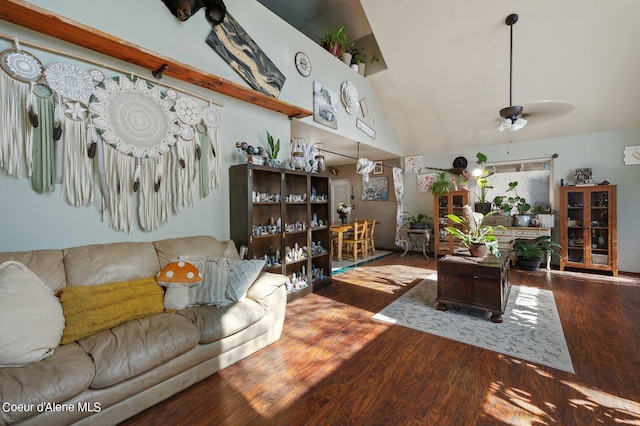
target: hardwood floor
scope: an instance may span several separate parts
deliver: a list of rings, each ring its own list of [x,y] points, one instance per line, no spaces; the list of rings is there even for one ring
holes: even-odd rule
[[[127,421],[128,425],[153,424],[193,425],[198,424],[252,425],[504,425],[561,425],[640,424],[640,275],[622,274],[617,278],[592,274],[552,271],[527,272],[513,269],[511,279],[513,284],[539,287],[553,291],[576,375],[567,373],[411,329],[371,321],[373,315],[436,269],[435,260],[412,254],[403,258],[395,256],[337,275],[332,286],[289,303],[282,339],[274,344]]]

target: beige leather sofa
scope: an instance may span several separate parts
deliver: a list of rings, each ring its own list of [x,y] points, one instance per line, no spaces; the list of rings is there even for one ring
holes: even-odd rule
[[[50,357],[22,367],[0,368],[0,423],[43,424],[115,424],[122,421],[278,340],[284,323],[286,301],[285,276],[262,272],[250,288],[245,301],[222,307],[205,306],[191,307],[176,313],[165,312],[135,320],[58,347]],[[0,263],[10,259],[21,262],[40,277],[54,293],[66,286],[101,284],[154,276],[163,266],[180,258],[217,257],[240,259],[233,241],[221,242],[210,236],[196,236],[151,242],[133,242],[83,246],[59,250],[41,250],[0,253]]]

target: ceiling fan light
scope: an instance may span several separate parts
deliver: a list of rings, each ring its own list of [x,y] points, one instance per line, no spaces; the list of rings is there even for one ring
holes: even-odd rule
[[[508,129],[512,126],[512,122],[510,118],[508,118],[504,120],[497,125],[497,129],[502,132],[503,131]]]
[[[517,118],[513,123],[511,127],[511,131],[516,131],[526,126],[527,122],[528,121],[522,118]]]

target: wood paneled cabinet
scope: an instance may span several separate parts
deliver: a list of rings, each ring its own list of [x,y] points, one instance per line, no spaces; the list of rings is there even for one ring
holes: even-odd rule
[[[291,282],[289,300],[331,284],[331,266],[330,245],[331,239],[329,202],[330,180],[329,175],[246,164],[230,166],[230,227],[231,237],[238,247],[247,246],[247,258],[263,258],[267,261],[265,271],[286,274]]]
[[[614,276],[618,276],[617,237],[617,202],[615,185],[598,185],[581,187],[560,187],[560,241],[562,258],[560,262],[560,271],[567,267],[611,271]]]
[[[452,235],[447,232],[444,228],[453,225],[447,217],[448,214],[454,214],[458,216],[462,216],[462,210],[463,206],[469,203],[469,194],[467,190],[461,191],[451,191],[447,194],[440,196],[434,195],[434,211],[437,215],[434,219],[434,252],[435,256],[442,255],[452,254],[459,244]]]

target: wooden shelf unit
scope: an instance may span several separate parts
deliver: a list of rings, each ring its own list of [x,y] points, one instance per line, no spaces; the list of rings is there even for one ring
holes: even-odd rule
[[[566,267],[607,271],[611,271],[614,277],[618,275],[617,236],[617,185],[598,185],[596,186],[582,186],[560,187],[560,243],[562,247],[561,252],[560,270],[564,270]]]
[[[458,243],[455,238],[443,229],[447,226],[453,226],[446,216],[449,214],[454,214],[458,216],[462,216],[462,210],[463,206],[469,203],[469,192],[464,189],[459,191],[451,191],[447,194],[440,196],[434,194],[434,211],[436,216],[434,219],[434,233],[433,237],[434,243],[434,256],[442,255],[453,254],[454,249],[458,247]]]
[[[116,37],[21,0],[0,0],[0,19],[7,21],[43,34],[47,35],[144,68],[153,71],[160,69],[164,64],[168,66],[163,75],[175,78],[285,115],[289,117],[301,118],[311,116],[312,112],[207,72],[198,69]]]
[[[331,241],[329,199],[330,193],[330,177],[328,173],[322,174],[280,169],[250,164],[230,166],[230,225],[231,237],[239,248],[242,244],[248,248],[247,258],[273,257],[279,251],[281,260],[280,264],[266,268],[265,271],[285,274],[291,279],[303,275],[306,279],[308,287],[289,293],[289,301],[331,284],[331,261],[330,248]],[[300,247],[307,247],[307,256],[285,262],[286,248],[294,248],[296,244]],[[280,218],[281,228],[255,231],[255,227],[277,223]],[[311,252],[312,243],[319,243],[326,251],[315,254]],[[268,194],[268,201],[255,201],[253,193]],[[287,199],[289,196],[306,194],[306,199],[302,201]],[[318,195],[327,195],[323,200],[312,200],[311,195],[314,189]],[[311,226],[315,218],[323,222],[323,226]],[[320,268],[324,273],[324,278],[316,278]],[[304,229],[296,228],[291,224],[304,224]],[[278,198],[271,197],[279,194]]]

